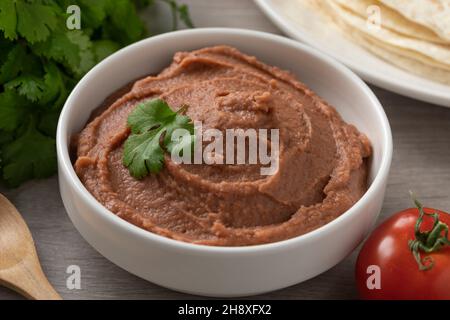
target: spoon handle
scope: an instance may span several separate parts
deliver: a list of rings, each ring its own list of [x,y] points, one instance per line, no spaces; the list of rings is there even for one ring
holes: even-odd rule
[[[29,299],[38,300],[60,300],[62,299],[49,282],[40,267],[26,259],[14,267],[8,270],[2,270],[0,278],[0,284],[1,284],[15,291]]]

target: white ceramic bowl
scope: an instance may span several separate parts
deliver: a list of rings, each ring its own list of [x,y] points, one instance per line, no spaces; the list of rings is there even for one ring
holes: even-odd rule
[[[85,239],[105,257],[124,269],[151,282],[182,292],[208,296],[233,297],[258,294],[286,287],[309,279],[331,268],[347,256],[366,236],[381,210],[392,156],[392,138],[389,124],[381,105],[367,85],[348,69],[330,58],[297,42],[279,36],[254,31],[234,29],[208,28],[174,32],[146,39],[123,49],[109,57],[92,69],[78,84],[66,102],[59,121],[57,139],[60,191],[66,209],[73,223]],[[370,187],[364,196],[350,209],[336,220],[308,234],[276,243],[242,247],[217,247],[197,245],[172,240],[141,229],[117,217],[100,204],[85,188],[76,175],[69,157],[68,145],[71,135],[80,131],[86,123],[91,113],[110,93],[136,78],[158,72],[170,63],[173,54],[178,51],[195,49],[218,44],[230,45],[267,63],[289,70],[330,103],[336,107],[346,121],[355,125],[371,139],[374,153],[370,165]]]

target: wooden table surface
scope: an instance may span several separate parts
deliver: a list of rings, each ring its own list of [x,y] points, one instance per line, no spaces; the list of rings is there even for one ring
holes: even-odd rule
[[[1,190],[17,207],[23,215],[33,234],[44,270],[57,291],[66,299],[170,299],[195,297],[177,293],[142,280],[126,272],[105,259],[86,243],[74,227],[67,216],[59,194],[57,177],[46,180],[30,182],[15,190]],[[445,108],[410,99],[378,88],[372,87],[385,109],[392,127],[394,140],[394,155],[390,178],[385,201],[380,220],[399,210],[412,206],[407,191],[412,189],[426,205],[450,210],[450,109]],[[213,26],[250,28],[275,33],[281,33],[258,9],[251,0],[187,0],[197,27]],[[343,299],[356,297],[353,275],[355,253],[329,271],[311,280],[285,289],[252,298],[269,299]],[[69,265],[78,265],[81,269],[81,290],[69,290],[66,286],[67,275],[66,270]],[[0,299],[15,299],[20,297],[7,289],[0,287]]]

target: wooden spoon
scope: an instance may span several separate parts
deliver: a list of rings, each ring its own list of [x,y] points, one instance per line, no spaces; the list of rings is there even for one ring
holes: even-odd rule
[[[3,285],[19,293],[29,299],[44,300],[61,300],[61,298],[51,285],[42,270],[31,234],[25,222],[17,210],[4,196],[0,194],[0,285]]]

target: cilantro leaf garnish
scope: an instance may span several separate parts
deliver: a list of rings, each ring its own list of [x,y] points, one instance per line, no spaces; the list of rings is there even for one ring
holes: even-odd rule
[[[135,109],[128,117],[128,125],[131,129],[131,133],[124,145],[123,164],[128,168],[131,175],[139,180],[151,173],[156,173],[161,170],[164,162],[164,149],[170,152],[179,144],[186,143],[183,141],[172,141],[171,136],[176,129],[184,129],[188,131],[192,138],[194,133],[194,125],[189,117],[181,114],[186,108],[182,108],[176,112],[172,111],[167,103],[160,99],[155,99],[139,104]],[[193,139],[189,139],[193,143]]]

